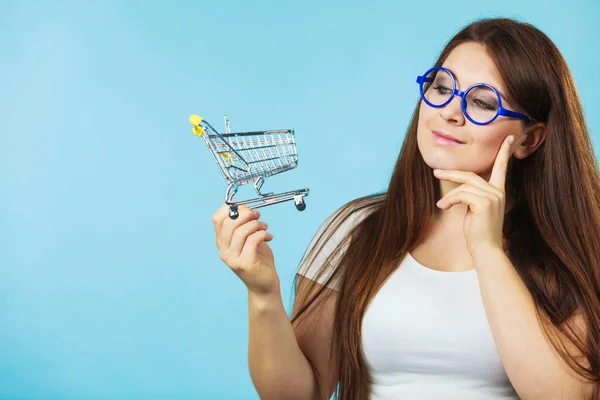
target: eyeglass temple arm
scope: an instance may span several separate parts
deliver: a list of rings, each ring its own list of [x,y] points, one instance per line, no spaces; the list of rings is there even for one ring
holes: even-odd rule
[[[501,108],[498,113],[500,115],[509,117],[522,119],[525,120],[530,121],[529,117],[523,114],[505,109]]]
[[[433,82],[433,78],[429,78],[424,76],[418,76],[416,80],[417,83],[422,84],[424,82]]]

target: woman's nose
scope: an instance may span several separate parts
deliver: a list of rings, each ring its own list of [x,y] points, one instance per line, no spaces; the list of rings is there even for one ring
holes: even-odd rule
[[[458,124],[463,124],[465,119],[462,108],[462,98],[458,96],[454,96],[450,102],[445,106],[440,109],[440,115],[444,120]]]

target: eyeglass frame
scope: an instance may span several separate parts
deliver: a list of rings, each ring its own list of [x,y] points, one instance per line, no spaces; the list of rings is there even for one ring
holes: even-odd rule
[[[417,77],[416,81],[419,85],[421,98],[425,103],[434,108],[440,108],[444,107],[451,102],[457,94],[462,100],[461,102],[463,115],[471,122],[477,125],[486,125],[491,123],[496,120],[499,116],[503,116],[525,120],[525,122],[530,122],[531,118],[523,114],[503,108],[501,96],[497,89],[490,85],[485,83],[477,83],[471,86],[465,91],[461,91],[457,89],[456,79],[453,73],[445,67],[437,66],[438,67],[433,67],[426,71],[424,75]],[[495,116],[489,122],[479,122],[472,119],[466,111],[467,105],[466,96],[473,88],[483,86],[493,90],[497,97],[498,101],[498,108]],[[433,83],[434,79],[426,77],[432,72],[432,71],[441,70],[448,73],[452,79],[453,85],[453,91],[447,101],[440,105],[435,105],[429,102],[426,98],[423,89],[424,83]]]

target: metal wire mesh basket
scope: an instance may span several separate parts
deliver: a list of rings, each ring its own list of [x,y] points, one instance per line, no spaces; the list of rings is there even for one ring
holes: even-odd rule
[[[302,212],[306,207],[304,197],[310,193],[308,188],[276,194],[272,193],[261,194],[261,189],[266,178],[298,167],[298,155],[296,150],[295,135],[294,129],[231,133],[229,121],[225,115],[225,133],[220,134],[206,121],[194,114],[188,119],[193,126],[193,133],[203,138],[217,165],[228,185],[225,196],[225,201],[229,205],[231,218],[235,219],[239,216],[238,205],[247,204],[249,209],[253,209],[288,201],[294,200],[296,208]],[[241,201],[233,201],[233,196],[238,192],[238,187],[253,182],[255,190],[259,197],[253,199]]]

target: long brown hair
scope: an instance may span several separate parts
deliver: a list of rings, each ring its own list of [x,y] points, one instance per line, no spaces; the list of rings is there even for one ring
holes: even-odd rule
[[[508,255],[532,295],[544,331],[555,349],[577,374],[596,383],[600,381],[600,174],[573,77],[561,53],[547,36],[532,25],[508,19],[483,19],[468,25],[449,41],[434,65],[440,66],[455,47],[466,42],[475,42],[483,45],[494,62],[511,99],[533,122],[544,122],[547,127],[547,138],[534,153],[525,159],[512,159],[507,174],[507,196],[514,197],[514,206],[506,211],[503,232],[507,245]],[[424,162],[417,145],[418,104],[413,115],[387,190],[351,201],[338,210],[303,259],[312,260],[342,223],[361,210],[367,214],[345,238],[321,266],[319,275],[334,270],[328,281],[337,279],[340,286],[336,306],[331,360],[339,371],[336,399],[367,399],[372,381],[362,350],[361,336],[362,320],[369,303],[408,252],[425,238],[440,196],[439,187],[430,167]],[[292,319],[292,324],[300,324],[306,312],[319,312],[316,306],[327,298],[324,288],[308,295],[295,297],[299,305]],[[566,323],[574,315],[581,317],[587,327],[587,335],[580,335]],[[586,359],[565,350],[556,337],[556,331],[563,334]],[[294,280],[294,294],[297,294],[297,276]],[[336,254],[344,254],[333,262]]]

